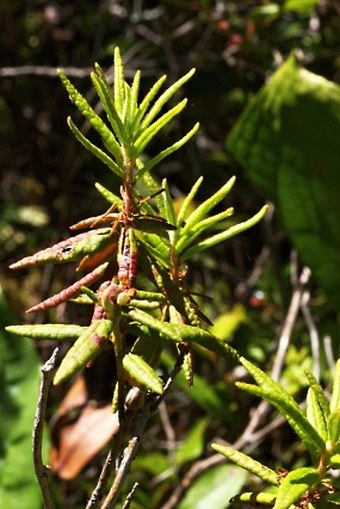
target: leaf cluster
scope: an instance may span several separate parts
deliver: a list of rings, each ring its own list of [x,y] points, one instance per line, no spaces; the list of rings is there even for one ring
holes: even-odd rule
[[[332,394],[329,401],[320,385],[311,372],[305,371],[309,384],[305,412],[281,385],[274,381],[259,368],[241,356],[240,361],[255,380],[256,385],[241,382],[237,383],[238,387],[269,402],[281,413],[296,433],[301,441],[309,451],[311,459],[311,466],[298,468],[285,473],[283,476],[243,453],[226,446],[215,443],[211,447],[223,455],[230,461],[256,475],[266,483],[276,487],[274,494],[249,492],[236,496],[234,500],[243,503],[254,501],[258,503],[271,506],[275,509],[287,509],[292,506],[301,507],[308,503],[310,507],[322,507],[335,508],[339,502],[339,495],[331,475],[332,471],[340,468],[340,401],[339,397],[340,389],[340,361],[337,362],[334,373]]]

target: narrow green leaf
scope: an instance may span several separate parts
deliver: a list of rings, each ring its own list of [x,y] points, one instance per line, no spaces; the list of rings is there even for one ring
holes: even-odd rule
[[[179,89],[182,85],[192,77],[195,72],[195,69],[191,69],[188,73],[181,78],[166,90],[157,100],[152,107],[149,112],[143,120],[141,125],[142,125],[143,130],[149,126],[153,120],[158,114],[162,108],[168,101]]]
[[[317,470],[311,467],[302,467],[294,470],[288,473],[287,476],[282,479],[279,489],[277,493],[276,500],[273,509],[288,509],[293,504],[299,500],[301,496],[305,494],[309,489],[312,486],[318,481],[319,477]]]
[[[273,485],[278,485],[278,477],[276,472],[265,466],[260,463],[249,456],[230,447],[222,445],[216,443],[212,443],[211,446],[213,450],[223,455],[230,461],[234,463],[259,477],[263,480]]]
[[[334,373],[332,393],[330,403],[330,411],[332,412],[339,408],[340,408],[340,359],[338,359],[335,368]]]
[[[123,176],[123,170],[117,165],[113,159],[108,156],[105,152],[100,149],[86,138],[76,126],[72,121],[71,117],[68,117],[67,122],[70,129],[78,141],[91,153],[100,160],[106,165],[115,173],[119,176]]]
[[[140,83],[141,75],[141,71],[137,70],[134,76],[133,82],[131,86],[130,95],[130,106],[129,113],[130,125],[131,127],[138,111],[138,98]]]
[[[169,187],[166,179],[162,179],[162,187],[164,190],[162,194],[163,201],[166,220],[171,224],[175,225],[176,223],[176,216],[172,198],[171,196]]]
[[[268,209],[268,205],[264,205],[259,212],[249,219],[243,222],[237,224],[231,227],[224,232],[219,233],[200,242],[190,248],[181,254],[181,260],[185,261],[194,255],[217,244],[222,242],[250,228],[258,223],[265,215]]]
[[[328,430],[329,436],[328,438],[331,443],[334,444],[338,443],[340,440],[340,407],[331,412],[331,413],[328,418]]]
[[[110,191],[102,185],[96,181],[95,186],[99,193],[111,204],[115,204],[119,210],[122,208],[123,204],[123,200],[119,197]]]
[[[203,234],[204,231],[217,225],[217,223],[229,217],[233,214],[234,210],[233,208],[229,208],[221,213],[216,214],[201,221],[196,225],[191,227],[192,229],[181,234],[177,243],[176,244],[176,253],[181,253],[190,246],[196,238]]]
[[[144,129],[139,129],[141,119],[142,119],[146,112],[149,107],[150,103],[157,94],[166,79],[166,75],[162,75],[157,81],[146,95],[142,101],[139,107],[138,111],[131,127],[131,132],[133,132],[136,139],[143,130]]]
[[[169,147],[165,149],[143,165],[137,172],[137,179],[139,179],[144,173],[148,172],[161,161],[166,157],[167,157],[171,154],[179,149],[188,141],[195,135],[199,128],[199,123],[196,123],[192,129],[184,136],[179,140]]]
[[[123,109],[124,99],[124,69],[122,60],[119,48],[117,46],[114,51],[114,100],[115,108],[118,114],[121,115]]]
[[[185,225],[182,227],[181,234],[183,234],[207,216],[208,213],[223,200],[230,191],[235,183],[236,177],[234,176],[229,179],[227,183],[223,186],[215,193],[196,208],[185,221]]]
[[[325,395],[323,390],[321,386],[314,376],[310,371],[306,369],[305,373],[307,377],[311,388],[315,394],[317,398],[319,406],[320,406],[325,417],[326,419],[330,412],[329,403],[329,402]]]
[[[276,495],[271,493],[261,492],[257,493],[251,492],[245,492],[241,494],[235,496],[229,501],[232,503],[240,503],[243,505],[246,503],[250,505],[251,507],[259,505],[259,506],[266,505],[273,506],[275,501]]]
[[[97,63],[96,68],[97,73],[91,73],[91,78],[99,97],[105,112],[110,123],[116,136],[121,143],[128,143],[128,137],[124,125],[115,108],[113,96],[106,79],[105,75],[103,71]],[[118,147],[117,154],[121,153],[120,152],[119,145]]]
[[[124,356],[123,361],[123,366],[125,370],[137,383],[141,385],[147,389],[152,391],[158,394],[162,394],[163,390],[163,385],[161,380],[150,365],[140,356],[132,353],[129,353]]]
[[[313,448],[322,451],[325,445],[323,440],[307,419],[304,413],[294,399],[287,393],[283,387],[273,380],[259,368],[243,357],[240,357],[240,361],[255,380],[260,387],[260,392],[257,392],[257,386],[250,386],[245,390],[250,390],[254,393],[259,394],[276,407],[285,417],[289,423],[304,442],[309,449]],[[238,383],[239,387],[244,387],[250,384]]]
[[[189,210],[193,200],[197,193],[197,192],[203,181],[203,176],[201,176],[196,182],[193,186],[192,188],[185,198],[178,213],[177,220],[177,225],[179,229],[179,233],[181,230],[183,221],[187,219],[187,215],[188,211]]]
[[[165,268],[169,268],[170,264],[170,255],[169,250],[161,236],[152,233],[142,232],[135,230],[135,234],[138,241],[143,244],[150,255],[159,263]]]
[[[168,111],[152,124],[148,127],[144,129],[140,136],[135,140],[134,147],[135,155],[137,156],[141,154],[141,153],[156,134],[166,125],[177,115],[183,110],[187,103],[187,99],[183,99],[181,102]]]
[[[91,107],[86,100],[71,83],[67,78],[63,72],[59,69],[58,74],[69,95],[70,100],[71,100],[82,114],[89,122],[93,128],[97,131],[105,144],[117,159],[119,160],[120,154],[120,148],[114,136],[110,130],[102,120]]]
[[[134,309],[129,311],[129,316],[142,324],[157,332],[166,339],[176,342],[195,342],[206,348],[216,352],[225,357],[230,358],[230,355],[238,357],[237,352],[231,347],[225,343],[218,341],[210,332],[200,328],[184,324],[173,324],[165,322],[162,322],[149,314],[141,310]]]
[[[323,412],[316,394],[310,387],[307,394],[306,405],[306,416],[308,420],[311,424],[317,431],[322,438],[326,441],[328,436],[327,423],[327,419]]]
[[[6,327],[6,330],[11,333],[17,335],[27,337],[34,339],[64,340],[77,339],[88,328],[81,326],[77,325],[55,324],[38,324],[34,325],[13,325]]]
[[[102,319],[93,323],[81,334],[65,356],[54,378],[54,385],[60,384],[75,374],[80,369],[85,366],[90,361],[95,358],[101,349],[105,340],[107,340],[112,330],[113,325],[110,320]]]

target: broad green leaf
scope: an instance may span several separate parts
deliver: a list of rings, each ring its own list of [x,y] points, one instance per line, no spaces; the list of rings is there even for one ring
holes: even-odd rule
[[[57,371],[53,381],[54,385],[59,385],[75,374],[80,369],[84,367],[90,361],[94,359],[101,349],[106,339],[108,339],[113,327],[112,321],[103,319],[92,323],[78,338],[76,341],[68,351],[62,361],[60,366]]]
[[[240,304],[236,304],[233,308],[228,311],[217,317],[212,328],[210,330],[211,333],[218,338],[225,341],[230,339],[233,333],[237,330],[240,325],[246,321],[247,317],[245,307]]]
[[[68,324],[37,324],[35,325],[15,325],[7,326],[6,329],[9,333],[17,335],[24,337],[28,337],[34,339],[65,340],[69,340],[76,339],[88,328],[83,326]]]
[[[278,409],[287,420],[290,425],[300,437],[314,457],[315,453],[323,451],[325,444],[323,440],[315,429],[307,419],[304,413],[293,398],[287,393],[283,387],[273,380],[260,369],[249,361],[243,357],[239,357],[241,362],[257,383],[259,387],[243,383],[236,383],[239,387],[244,389],[265,399]]]
[[[245,469],[249,472],[255,474],[263,480],[273,485],[278,485],[278,476],[274,471],[255,460],[249,456],[239,451],[227,446],[221,445],[214,442],[211,446],[213,450],[223,455],[230,461],[234,463],[240,467]]]
[[[161,380],[150,365],[140,356],[132,353],[127,353],[123,358],[123,366],[125,370],[130,376],[133,380],[147,389],[152,391],[158,394],[162,394],[163,390],[163,385]]]
[[[333,385],[331,398],[330,405],[330,411],[332,412],[339,408],[340,408],[340,359],[338,359],[336,363],[336,364],[333,377]]]
[[[1,417],[0,426],[0,508],[17,509],[21,507],[28,509],[38,509],[42,508],[40,493],[34,471],[32,456],[32,429],[38,396],[39,380],[39,361],[31,342],[18,340],[9,333],[2,330],[8,321],[14,321],[1,293],[0,298],[0,410]]]
[[[306,404],[306,416],[308,420],[311,424],[317,431],[322,438],[326,441],[328,437],[327,418],[324,413],[319,403],[319,401],[315,393],[312,388],[309,388],[307,395]]]
[[[340,143],[340,87],[300,67],[292,55],[276,72],[248,106],[234,127],[228,139],[228,146],[236,158],[245,168],[248,175],[264,194],[275,203],[288,235],[298,250],[304,263],[312,269],[313,275],[319,284],[336,305],[340,305],[340,274],[338,270],[340,263],[340,203],[338,189],[340,184],[339,175]]]
[[[304,468],[299,468],[288,473],[286,477],[283,478],[280,484],[273,509],[288,509],[293,504],[299,500],[301,496],[305,494],[311,486],[318,481],[319,477],[317,469],[310,467],[302,467]]]
[[[132,471],[140,472],[143,471],[147,472],[153,475],[153,476],[157,476],[163,473],[168,469],[170,474],[171,466],[168,457],[160,452],[154,452],[149,450],[144,454],[138,454],[134,460],[132,466]]]
[[[177,464],[181,465],[189,461],[192,461],[199,458],[202,454],[204,450],[205,446],[204,433],[207,427],[208,423],[208,418],[197,419],[193,424],[189,430],[187,435],[181,445],[176,449],[175,458]]]
[[[247,473],[242,469],[236,466],[224,465],[218,465],[206,471],[192,483],[185,496],[178,504],[177,509],[206,509],[210,508],[217,509],[227,509],[230,499],[240,491],[247,478]]]

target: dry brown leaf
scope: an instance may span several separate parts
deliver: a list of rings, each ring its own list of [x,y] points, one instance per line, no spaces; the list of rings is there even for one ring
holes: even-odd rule
[[[112,408],[110,404],[100,407],[96,407],[88,403],[80,413],[79,417],[76,421],[61,428],[59,438],[59,444],[58,448],[52,447],[50,460],[51,468],[61,479],[70,480],[76,477],[82,469],[106,444],[110,439],[119,429],[118,415],[112,413]]]

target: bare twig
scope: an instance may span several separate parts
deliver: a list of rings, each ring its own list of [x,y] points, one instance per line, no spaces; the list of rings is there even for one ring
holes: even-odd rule
[[[133,499],[134,494],[139,485],[139,484],[137,481],[133,486],[126,498],[123,506],[122,509],[129,509],[131,503]]]
[[[320,362],[320,339],[310,308],[309,304],[310,296],[310,292],[306,290],[303,294],[301,304],[301,310],[306,324],[309,332],[313,362],[313,373],[316,379],[319,380],[321,371]]]
[[[49,477],[49,469],[44,465],[42,457],[42,451],[43,433],[48,395],[49,388],[56,370],[56,363],[59,347],[54,350],[54,351],[51,357],[45,363],[41,369],[41,381],[38,401],[33,428],[32,444],[33,446],[33,459],[36,476],[40,487],[45,509],[55,509],[55,505],[50,488]]]
[[[125,448],[122,459],[119,466],[115,479],[107,496],[104,502],[101,507],[101,509],[112,509],[114,506],[119,496],[125,479],[128,472],[129,472],[130,466],[137,452],[139,445],[139,436],[135,436],[130,439],[127,447]],[[145,426],[148,415],[145,411],[143,422],[143,424],[145,419]]]
[[[114,439],[113,443],[107,456],[103,467],[96,486],[92,493],[91,497],[86,505],[86,509],[95,509],[98,505],[102,496],[103,491],[107,483],[112,470],[117,453],[118,440]]]
[[[4,67],[0,68],[0,77],[16,77],[28,75],[33,75],[53,78],[57,77],[57,73],[58,67],[49,66],[29,65],[22,65],[24,66],[10,67]],[[68,76],[75,78],[87,78],[93,69],[91,68],[64,67],[63,70]]]
[[[301,301],[306,285],[309,281],[311,276],[310,268],[304,267],[301,273],[296,289],[294,290],[289,308],[282,332],[280,337],[278,351],[273,365],[272,374],[272,378],[276,381],[279,379],[282,369],[286,353],[289,345],[290,339],[298,314],[301,305]]]
[[[335,360],[334,353],[332,347],[332,341],[330,336],[326,335],[323,339],[323,342],[325,354],[328,364],[332,372],[334,371],[335,365]]]
[[[112,509],[117,501],[126,478],[129,472],[131,464],[137,452],[139,445],[141,436],[144,430],[150,415],[156,410],[163,400],[170,388],[181,367],[183,360],[181,357],[175,365],[164,387],[163,394],[157,397],[151,396],[140,412],[136,412],[134,418],[134,428],[132,433],[132,437],[129,442],[123,453],[123,456],[117,469],[116,475],[110,490],[100,509]],[[126,433],[123,429],[121,433]]]

